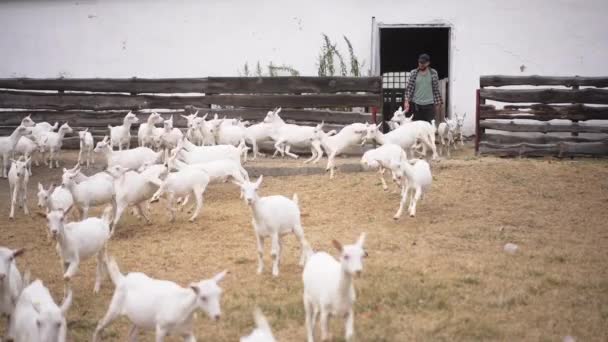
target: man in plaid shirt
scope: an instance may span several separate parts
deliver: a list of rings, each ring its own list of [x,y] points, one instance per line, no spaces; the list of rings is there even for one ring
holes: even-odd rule
[[[434,119],[439,107],[443,103],[439,89],[439,81],[437,71],[429,67],[430,63],[430,58],[428,54],[420,54],[418,61],[418,68],[411,71],[410,76],[405,91],[404,108],[405,112],[410,112],[410,101],[413,105],[414,120],[424,120],[429,122]]]

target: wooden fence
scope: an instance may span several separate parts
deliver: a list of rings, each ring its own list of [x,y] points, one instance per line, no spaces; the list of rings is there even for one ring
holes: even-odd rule
[[[608,103],[608,89],[601,89],[608,87],[608,77],[578,77],[506,76],[493,75],[480,77],[480,88],[477,92],[476,127],[476,152],[483,154],[496,154],[508,156],[536,156],[555,155],[559,157],[581,155],[604,156],[608,155]],[[493,104],[487,104],[489,100],[506,103],[501,109]],[[554,119],[569,120],[563,123],[547,122]],[[587,124],[586,120],[607,120]],[[485,130],[501,131],[499,133],[490,133]],[[520,86],[516,88],[500,88],[506,86]]]
[[[382,106],[382,86],[380,77],[210,77],[205,78],[147,79],[136,78],[124,79],[25,79],[21,78],[0,79],[0,135],[8,135],[20,122],[23,116],[31,113],[33,121],[63,122],[67,121],[75,130],[89,127],[97,140],[108,133],[107,125],[120,125],[125,114],[130,110],[137,114],[140,122],[145,122],[151,110],[157,111],[166,117],[173,113],[175,127],[185,127],[186,122],[180,115],[202,108],[202,113],[217,113],[221,116],[236,117],[256,121],[262,120],[268,110],[279,106],[283,107],[282,116],[285,120],[302,123],[325,122],[335,127],[357,122],[375,121],[375,114],[354,112],[349,109],[353,107],[378,108]],[[77,145],[77,134],[67,137],[64,145],[69,148]],[[132,135],[136,136],[137,125],[133,126]]]

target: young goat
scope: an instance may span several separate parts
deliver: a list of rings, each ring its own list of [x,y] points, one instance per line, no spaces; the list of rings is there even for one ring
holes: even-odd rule
[[[350,341],[354,334],[354,307],[356,296],[354,285],[354,277],[360,275],[363,268],[363,258],[368,256],[364,249],[365,233],[362,233],[355,244],[343,246],[337,241],[333,240],[333,244],[340,252],[339,262],[330,254],[323,252],[318,252],[309,257],[304,269],[302,277],[304,286],[303,300],[306,317],[305,321],[308,342],[314,342],[314,329],[317,317],[320,312],[321,340],[329,339],[329,316],[345,317],[345,340]]]
[[[456,121],[456,125],[454,135],[455,139],[457,136],[460,141],[461,146],[465,145],[464,144],[463,131],[464,121],[466,116],[466,112],[461,116],[456,113],[455,116]]]
[[[271,254],[273,261],[272,276],[279,276],[279,264],[282,246],[281,241],[282,236],[292,232],[299,240],[301,247],[300,265],[303,266],[307,256],[312,250],[308,242],[305,237],[301,222],[300,211],[298,204],[298,198],[296,194],[290,199],[286,197],[278,195],[273,196],[259,197],[257,192],[264,176],[260,176],[256,182],[252,183],[248,181],[240,184],[245,200],[252,210],[253,218],[252,223],[256,237],[258,253],[258,266],[257,273],[261,274],[264,268],[263,253],[264,238],[271,237]]]
[[[347,148],[360,145],[362,140],[365,136],[368,128],[363,124],[359,123],[356,123],[346,126],[333,136],[325,133],[320,129],[315,130],[316,139],[319,139],[328,156],[328,161],[326,171],[330,171],[330,179],[333,179],[336,167],[335,164],[335,157],[345,151]]]
[[[67,122],[60,126],[58,132],[47,132],[42,139],[44,146],[45,151],[48,150],[49,154],[49,159],[48,157],[49,164],[49,168],[53,168],[53,161],[55,161],[55,167],[59,167],[58,157],[62,146],[65,135],[69,133],[72,134],[73,130]]]
[[[279,116],[280,108],[275,111],[268,113],[264,120],[265,123],[271,124],[271,137],[275,142],[274,146],[275,148],[274,158],[279,152],[283,157],[286,153],[290,157],[297,159],[299,156],[290,152],[291,146],[306,147],[310,147],[312,156],[305,163],[311,162],[316,163],[322,158],[323,152],[319,139],[314,139],[318,134],[318,130],[322,130],[323,122],[315,127],[307,126],[301,126],[293,124],[288,124]]]
[[[65,187],[61,186],[57,187],[53,184],[51,184],[47,191],[41,183],[38,183],[38,191],[37,195],[38,199],[38,207],[43,209],[54,210],[60,210],[64,211],[73,206],[73,199],[71,193]]]
[[[429,164],[425,160],[415,159],[410,161],[404,160],[399,161],[395,160],[391,161],[391,168],[400,180],[402,184],[402,188],[400,206],[397,212],[394,216],[394,220],[400,218],[405,204],[408,198],[408,195],[411,189],[412,194],[408,211],[410,216],[414,218],[416,211],[416,206],[417,202],[425,192],[427,192],[431,185],[432,181],[432,176]]]
[[[173,115],[171,115],[170,119],[164,121],[163,130],[160,136],[158,137],[160,144],[159,148],[164,148],[170,150],[174,148],[178,145],[179,141],[181,141],[184,136],[181,130],[173,126]]]
[[[3,159],[2,170],[2,177],[7,179],[7,173],[9,166],[10,159],[13,155],[16,147],[21,137],[31,134],[32,129],[24,126],[19,126],[14,130],[10,136],[6,137],[0,137],[0,153]]]
[[[276,341],[272,333],[271,328],[266,318],[260,309],[257,306],[253,313],[256,326],[256,329],[250,334],[244,337],[240,337],[240,342],[276,342]]]
[[[92,338],[93,342],[97,341],[104,328],[108,326],[114,319],[121,315],[127,316],[132,325],[128,333],[131,341],[135,340],[140,329],[149,330],[154,330],[156,334],[156,341],[163,341],[167,335],[174,335],[183,336],[186,341],[196,341],[193,331],[193,323],[194,314],[197,309],[203,310],[210,318],[216,321],[221,318],[221,308],[220,303],[222,291],[218,283],[226,276],[227,271],[223,271],[212,278],[191,283],[188,287],[182,287],[172,281],[153,279],[142,273],[134,272],[123,276],[114,260],[110,258],[107,262],[107,268],[113,283],[116,287],[106,315],[99,321]]]
[[[108,124],[108,128],[110,132],[110,145],[112,149],[117,145],[120,151],[124,147],[129,150],[130,146],[131,135],[130,133],[131,125],[138,122],[139,120],[135,114],[131,112],[127,113],[123,120],[123,125],[113,127]]]
[[[131,170],[136,170],[147,162],[158,163],[162,161],[163,151],[156,152],[147,147],[138,147],[133,149],[118,151],[113,151],[106,135],[102,141],[98,142],[94,150],[97,153],[102,153],[106,159],[107,167],[115,166],[116,164]]]
[[[272,141],[272,131],[273,125],[266,122],[266,118],[262,122],[246,127],[246,133],[255,144],[253,146],[253,160],[258,156],[262,157],[266,156],[263,153],[259,152],[259,145],[263,142]],[[281,108],[279,108],[272,111],[267,112],[267,117],[273,115],[280,112]]]
[[[214,135],[216,144],[221,145],[227,145],[238,146],[242,141],[248,142],[252,145],[254,151],[258,149],[256,139],[249,137],[245,126],[239,121],[234,124],[223,124],[227,119],[222,119],[214,123],[210,128],[211,133]],[[244,151],[242,160],[247,161],[247,151]]]
[[[228,159],[240,163],[243,152],[248,149],[243,141],[237,148],[231,145],[197,146],[186,139],[181,140],[176,149],[178,154],[178,158],[188,164],[204,163],[219,160]]]
[[[210,180],[209,175],[204,170],[193,168],[185,168],[176,172],[169,173],[156,192],[150,201],[152,203],[158,201],[163,194],[167,193],[167,204],[170,214],[170,222],[174,222],[177,209],[175,203],[177,198],[193,195],[196,200],[196,208],[193,214],[189,219],[191,223],[198,217],[203,205],[203,194]],[[168,165],[164,166],[168,169]]]
[[[160,178],[168,171],[164,165],[156,164],[144,168],[141,172],[131,171],[118,165],[112,166],[107,170],[114,178],[114,186],[117,206],[112,228],[116,230],[116,226],[125,209],[130,206],[134,206],[138,214],[145,219],[147,223],[150,223],[150,219],[143,206],[146,200],[150,199],[159,188],[161,183]]]
[[[99,292],[104,273],[104,264],[103,260],[106,250],[106,245],[111,235],[111,231],[110,226],[112,217],[112,207],[107,207],[104,211],[102,218],[93,217],[85,219],[81,221],[68,223],[66,217],[67,211],[57,210],[48,211],[46,215],[40,213],[40,215],[46,217],[48,222],[48,228],[52,237],[56,239],[57,243],[56,248],[59,254],[61,263],[65,270],[63,277],[65,281],[69,281],[77,273],[80,262],[90,258],[96,255],[97,261],[96,277],[94,288],[94,294]]]
[[[28,164],[28,170],[30,177],[32,174],[31,170],[32,158],[36,165],[39,166],[39,160],[41,159],[41,155],[44,151],[44,146],[38,142],[34,135],[28,135],[20,138],[15,148],[15,155],[21,155],[26,159],[31,157],[30,161]]]
[[[385,191],[389,189],[384,178],[385,169],[390,169],[390,163],[393,159],[401,161],[402,160],[407,160],[405,151],[398,145],[388,143],[390,144],[385,144],[375,149],[369,150],[364,153],[360,161],[362,166],[366,169],[377,169],[379,173],[382,186]],[[393,172],[393,181],[397,180],[396,176]]]
[[[115,213],[116,206],[116,202],[112,176],[108,175],[108,177],[90,177],[76,184],[80,169],[76,169],[75,171],[68,171],[63,173],[62,178],[62,184],[72,195],[74,203],[78,210],[82,219],[86,219],[88,216],[89,207],[111,203]]]
[[[66,317],[72,302],[72,291],[68,288],[66,296],[60,306],[55,303],[49,291],[44,285],[41,280],[37,279],[24,289],[17,302],[13,319],[14,334],[10,337],[19,342],[65,342],[67,330]]]
[[[164,120],[159,113],[154,112],[149,115],[146,123],[139,124],[138,133],[138,143],[139,147],[150,147],[150,148],[154,147],[155,124],[163,124]]]
[[[94,164],[94,158],[92,154],[93,150],[95,146],[94,141],[92,134],[88,131],[88,127],[86,129],[78,132],[79,136],[80,150],[78,156],[78,164],[80,165],[84,164],[83,157],[83,153],[86,161],[86,167],[89,168],[90,164]]]
[[[450,156],[450,146],[455,146],[454,136],[456,128],[456,124],[453,119],[448,119],[444,122],[440,123],[437,130],[439,137],[440,144],[442,145],[442,149],[447,149],[447,156]]]
[[[12,250],[8,248],[0,246],[0,315],[3,315],[7,317],[7,326],[5,329],[6,336],[9,338],[11,329],[12,329],[11,318],[14,312],[16,302],[24,286],[22,277],[16,265],[16,258],[24,253],[25,249],[20,249]]]
[[[27,202],[27,187],[29,180],[29,171],[27,170],[27,166],[30,161],[30,157],[24,161],[20,158],[19,160],[11,160],[11,166],[8,175],[9,184],[11,199],[11,206],[9,219],[14,219],[15,205],[18,205],[23,208],[25,215],[29,215],[29,212]]]

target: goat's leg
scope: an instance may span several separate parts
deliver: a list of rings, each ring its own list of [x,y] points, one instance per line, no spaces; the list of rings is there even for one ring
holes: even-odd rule
[[[17,196],[18,188],[19,188],[18,184],[14,184],[16,185],[9,185],[11,197],[11,207],[9,217],[9,219],[13,219],[14,217],[15,205],[17,201]]]
[[[67,270],[65,272],[63,277],[64,279],[64,281],[69,281],[76,273],[78,269],[80,260],[77,257],[76,260],[72,261],[68,264]]]
[[[304,235],[304,232],[302,227],[301,224],[297,224],[296,226],[295,224],[293,231],[297,238],[300,243],[301,248],[301,252],[299,264],[300,266],[304,266],[308,255],[309,250],[311,249],[309,244]]]
[[[99,293],[101,284],[102,281],[105,273],[104,266],[105,268],[104,259],[104,251],[102,250],[97,253],[96,258],[97,256],[96,275],[94,289],[95,294]]]
[[[192,222],[197,218],[202,208],[203,204],[203,196],[204,188],[201,186],[196,186],[193,191],[193,195],[195,196],[196,202],[196,207],[193,214],[188,221]]]
[[[272,273],[273,277],[277,277],[279,274],[279,267],[280,249],[281,249],[280,242],[280,238],[278,232],[273,232],[271,235],[271,256],[273,260],[273,266]]]
[[[281,157],[284,157],[284,151],[282,147],[284,140],[279,139],[279,140],[276,141],[274,145],[275,149],[275,151],[272,157],[275,158],[279,152],[281,155]]]
[[[417,186],[415,190],[415,194],[414,194],[412,199],[410,202],[410,206],[409,213],[410,217],[415,217],[416,210],[416,206],[417,202],[420,198],[422,193],[422,190],[420,186]]]
[[[310,162],[314,159],[316,158],[317,154],[317,153],[315,149],[311,147],[311,157],[303,162],[306,164]]]
[[[264,253],[263,247],[264,245],[264,237],[259,235],[256,229],[255,233],[256,237],[257,249],[258,263],[257,274],[262,274],[264,267],[263,257]]]
[[[307,341],[310,342],[314,342],[314,308],[312,302],[308,299],[306,294],[303,295],[303,300],[305,312],[305,322],[307,334]]]
[[[117,287],[114,293],[108,310],[103,318],[99,322],[94,332],[92,339],[93,342],[97,342],[99,334],[101,334],[102,330],[106,327],[115,319],[120,315],[123,307],[126,293],[121,289]]]
[[[173,192],[169,192],[167,199],[168,211],[169,209],[170,215],[170,222],[174,222],[176,217],[176,213],[177,209],[175,207],[175,195]]]
[[[321,334],[321,340],[324,341],[329,339],[330,338],[329,333],[329,313],[326,308],[321,308],[320,318]]]
[[[291,145],[287,145],[284,151],[286,155],[295,159],[298,159],[299,157],[299,156],[295,154],[290,152]]]
[[[345,325],[345,339],[346,341],[350,341],[354,335],[354,313],[352,307],[351,308],[347,314]]]
[[[316,159],[311,163],[316,164],[317,164],[323,156],[323,150],[319,141],[314,141],[312,144],[312,148],[314,148],[316,150],[317,154]]]
[[[22,196],[21,201],[25,215],[29,215],[29,210],[27,202],[27,184],[23,183],[22,185],[21,194]]]
[[[404,191],[402,191],[401,196],[400,204],[399,208],[397,212],[394,216],[393,218],[396,220],[400,218],[402,214],[403,210],[404,207],[407,201],[408,191],[409,193],[409,188],[407,187],[406,186]]]
[[[78,165],[83,165],[82,160],[82,156],[84,151],[83,150],[83,145],[81,142],[80,147],[80,149],[78,154],[78,158],[77,161]]]
[[[113,229],[115,229],[123,213],[126,208],[126,204],[122,203],[119,205],[117,205],[114,217],[113,224]]]
[[[168,333],[167,329],[157,324],[156,327],[155,331],[156,335],[155,340],[157,342],[163,342],[165,337]]]
[[[144,218],[144,219],[148,224],[151,223],[151,220],[143,206],[143,202],[141,202],[137,204],[136,203],[135,207],[139,215]]]
[[[55,164],[56,168],[59,168],[59,162],[58,162],[61,152],[61,150],[60,149],[55,152]]]
[[[388,189],[388,187],[384,178],[384,174],[386,169],[380,165],[378,173],[379,172],[382,185],[384,191],[387,191]]]

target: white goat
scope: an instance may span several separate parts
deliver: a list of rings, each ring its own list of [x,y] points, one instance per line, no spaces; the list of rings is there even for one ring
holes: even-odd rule
[[[162,341],[168,335],[174,335],[183,336],[186,341],[196,341],[193,330],[193,322],[194,314],[197,309],[203,310],[210,318],[216,321],[221,318],[221,307],[220,303],[222,291],[218,283],[228,274],[226,270],[209,279],[191,283],[188,287],[182,287],[172,281],[153,279],[142,273],[134,272],[123,276],[114,260],[112,258],[106,263],[111,278],[116,287],[107,312],[99,322],[92,337],[93,342],[97,341],[104,328],[108,326],[114,319],[121,315],[127,316],[132,323],[129,333],[130,341],[135,340],[140,329],[155,331],[157,342]]]
[[[244,124],[239,121],[233,124],[224,124],[226,119],[217,120],[213,125],[210,125],[210,131],[215,138],[216,145],[227,145],[238,146],[243,141],[251,144],[254,151],[258,149],[256,140],[250,137]],[[243,160],[247,161],[247,149],[243,153]]]
[[[94,293],[98,293],[104,276],[104,257],[106,250],[106,245],[111,235],[111,224],[113,209],[108,206],[104,211],[102,218],[94,217],[87,218],[81,221],[67,223],[66,215],[67,211],[57,210],[48,211],[46,215],[39,213],[42,216],[46,216],[48,223],[48,228],[52,237],[56,239],[57,243],[56,248],[60,257],[61,265],[65,267],[64,280],[68,281],[75,276],[80,263],[94,256],[97,258],[97,265],[94,289]]]
[[[171,115],[170,119],[164,121],[163,130],[159,137],[157,138],[160,142],[160,148],[164,148],[169,150],[175,148],[179,142],[184,136],[181,130],[173,126],[173,115]]]
[[[354,285],[354,277],[359,275],[363,268],[363,258],[367,257],[367,253],[364,249],[365,233],[362,233],[355,244],[343,246],[337,241],[333,240],[333,244],[340,252],[339,262],[330,254],[323,252],[318,252],[310,256],[305,266],[302,277],[304,286],[303,300],[306,317],[305,321],[308,342],[314,342],[314,329],[317,317],[320,312],[321,339],[326,340],[329,336],[329,316],[345,317],[345,339],[349,342],[354,335],[354,307],[356,296]]]
[[[107,168],[115,165],[119,165],[131,170],[136,170],[147,162],[158,163],[162,161],[163,151],[156,152],[148,147],[138,147],[133,149],[118,151],[113,151],[111,146],[108,141],[108,137],[106,135],[103,140],[97,143],[94,152],[103,154],[106,160]]]
[[[10,337],[12,328],[11,319],[14,312],[16,302],[24,286],[22,277],[17,267],[16,258],[24,253],[25,249],[18,249],[14,250],[0,246],[0,315],[3,315],[7,317],[7,326],[5,330],[6,337]]]
[[[11,337],[17,342],[65,342],[67,331],[66,316],[72,301],[72,291],[68,288],[67,293],[60,307],[55,303],[50,293],[41,280],[37,279],[24,289],[17,302],[13,319],[14,334]]]
[[[465,145],[464,144],[463,131],[464,121],[466,117],[466,113],[465,113],[461,116],[456,113],[455,116],[456,122],[456,126],[454,134],[455,139],[457,136],[460,141],[461,146]]]
[[[259,197],[257,192],[264,176],[260,176],[256,182],[252,183],[248,181],[240,184],[245,200],[252,210],[253,219],[252,223],[256,237],[258,253],[258,266],[257,273],[261,274],[264,268],[263,257],[263,252],[264,238],[271,237],[271,255],[273,259],[273,263],[272,276],[279,276],[279,264],[282,246],[281,237],[289,233],[293,233],[299,241],[301,246],[301,250],[300,265],[303,266],[307,256],[312,250],[308,242],[305,237],[301,222],[300,212],[298,198],[296,194],[290,199],[284,196],[276,195],[263,197]]]
[[[231,145],[198,146],[196,146],[186,139],[182,139],[175,151],[178,151],[178,158],[188,164],[203,163],[219,160],[228,159],[236,162],[241,163],[241,157],[244,151],[248,149],[243,141],[237,148]]]
[[[58,121],[53,125],[47,122],[43,122],[35,123],[31,118],[31,114],[23,118],[20,125],[27,127],[32,127],[32,133],[37,139],[45,133],[50,132],[56,130],[59,126]]]
[[[432,182],[432,176],[429,164],[424,160],[418,159],[414,159],[409,161],[399,161],[393,160],[391,163],[391,168],[396,175],[402,179],[402,188],[400,205],[398,211],[394,216],[394,220],[400,218],[405,204],[409,196],[408,195],[411,189],[412,194],[410,199],[410,203],[408,210],[410,216],[414,218],[416,211],[416,205],[421,196],[429,190]],[[403,181],[407,178],[407,182]]]
[[[138,145],[141,147],[154,147],[155,124],[163,124],[164,120],[159,113],[154,112],[149,115],[146,123],[139,124],[138,133]]]
[[[275,142],[274,146],[275,150],[273,157],[280,153],[282,157],[286,154],[291,157],[297,159],[298,155],[290,152],[291,146],[306,147],[310,147],[312,156],[304,162],[306,163],[311,162],[316,163],[322,158],[323,152],[319,139],[315,139],[316,135],[315,132],[322,129],[324,122],[316,126],[302,126],[285,123],[283,119],[279,116],[280,109],[268,113],[264,120],[265,123],[271,124],[271,137]]]
[[[38,207],[41,208],[51,210],[60,210],[65,211],[73,205],[73,199],[71,193],[65,187],[61,186],[57,187],[53,184],[51,184],[47,191],[41,183],[38,183],[38,191],[37,195],[38,199]]]
[[[263,153],[259,152],[259,145],[264,142],[271,141],[272,139],[273,126],[270,122],[272,121],[272,116],[281,112],[281,107],[276,109],[268,112],[265,118],[262,122],[246,127],[246,134],[251,140],[255,140],[255,145],[253,145],[253,160],[258,156],[262,157],[266,156]]]
[[[198,146],[207,145],[215,145],[215,139],[205,121],[208,114],[207,112],[203,117],[198,117],[199,110],[195,112],[197,113],[186,115],[180,115],[187,120],[187,130],[186,137],[193,143]]]
[[[253,313],[256,326],[256,329],[250,334],[246,336],[240,338],[240,342],[277,342],[273,335],[269,324],[266,318],[260,309],[257,306]]]
[[[366,169],[377,169],[379,173],[383,189],[388,191],[388,187],[384,178],[385,169],[390,169],[390,162],[393,160],[407,160],[405,151],[398,145],[389,143],[382,145],[375,149],[369,150],[364,153],[361,159],[362,166]],[[395,174],[393,174],[393,180],[396,181],[397,179]]]
[[[450,146],[454,146],[455,144],[454,136],[456,128],[456,124],[453,119],[447,119],[446,122],[440,123],[437,130],[440,144],[442,145],[442,149],[447,149],[447,156],[450,156]]]
[[[3,159],[2,169],[2,177],[7,179],[7,173],[9,166],[10,159],[13,155],[16,147],[21,137],[31,134],[32,129],[24,126],[19,126],[14,130],[10,136],[6,137],[0,137],[0,153]]]
[[[55,167],[59,167],[58,157],[62,146],[65,135],[69,133],[72,134],[73,130],[67,122],[60,126],[58,132],[46,132],[41,141],[44,145],[45,152],[47,149],[49,153],[49,168],[53,168],[53,161],[55,161]]]
[[[111,203],[115,213],[116,206],[116,202],[113,181],[112,177],[90,177],[76,184],[80,169],[76,169],[75,171],[68,171],[63,173],[62,178],[62,184],[71,194],[73,198],[74,204],[83,220],[87,218],[90,207]]]
[[[326,171],[330,171],[330,179],[334,178],[334,173],[336,168],[335,163],[335,157],[343,152],[350,147],[360,145],[367,132],[367,128],[365,124],[359,123],[355,123],[346,126],[340,130],[341,131],[334,135],[326,134],[320,129],[315,130],[316,139],[319,139],[328,157],[328,161]]]
[[[168,171],[164,165],[158,164],[145,167],[141,172],[135,171],[131,171],[119,165],[114,165],[107,170],[114,178],[114,186],[117,206],[113,224],[114,230],[125,209],[130,206],[134,206],[138,214],[141,216],[149,223],[150,219],[146,212],[144,207],[142,206],[146,200],[150,199],[159,188],[161,182],[160,178]]]
[[[15,148],[15,155],[21,155],[26,159],[31,157],[30,161],[28,164],[28,171],[31,177],[32,173],[31,170],[31,166],[32,160],[35,162],[36,166],[39,166],[39,160],[41,159],[41,155],[44,150],[44,145],[40,144],[34,135],[30,135],[28,136],[24,136],[20,138]]]
[[[130,111],[125,115],[123,121],[123,125],[111,127],[113,126],[107,125],[110,132],[110,145],[112,149],[117,145],[120,151],[123,147],[129,150],[130,146],[131,135],[130,133],[131,125],[140,121],[135,114]]]
[[[170,214],[170,222],[174,222],[177,209],[175,205],[176,199],[190,195],[193,195],[196,201],[196,208],[193,214],[189,219],[191,223],[198,217],[203,205],[203,194],[210,180],[209,175],[203,170],[195,168],[185,168],[175,172],[169,173],[162,183],[150,201],[152,203],[158,201],[162,195],[167,194],[167,204]],[[168,169],[168,165],[164,166]]]
[[[83,130],[78,132],[79,136],[79,140],[80,148],[78,156],[78,164],[81,165],[86,162],[86,167],[89,168],[90,164],[94,164],[94,158],[92,154],[93,150],[95,146],[94,141],[92,134],[88,131],[88,127]],[[85,158],[85,161],[83,161],[83,153]]]
[[[11,199],[11,205],[9,219],[14,219],[15,205],[18,205],[23,208],[25,215],[29,215],[29,211],[27,203],[27,187],[29,180],[29,171],[27,170],[27,166],[30,161],[30,157],[24,161],[20,158],[19,160],[11,160],[11,166],[8,175],[9,184]]]

